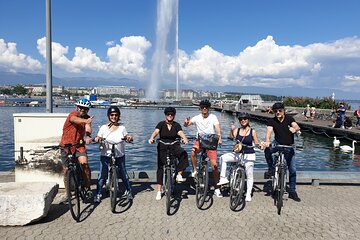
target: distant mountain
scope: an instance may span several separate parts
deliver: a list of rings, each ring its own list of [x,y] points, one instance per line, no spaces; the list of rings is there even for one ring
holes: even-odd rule
[[[142,83],[138,80],[126,78],[111,78],[89,77],[68,77],[60,78],[53,75],[53,85],[61,85],[67,87],[93,87],[106,85],[117,86],[125,86],[139,88],[143,88]],[[46,75],[44,74],[19,73],[3,72],[0,71],[0,84],[2,85],[33,84],[46,84]]]
[[[336,95],[335,99],[359,99],[359,93],[347,92],[338,89],[316,88],[305,88],[301,87],[281,88],[248,87],[230,86],[207,86],[203,88],[196,88],[180,82],[180,89],[189,89],[210,91],[217,92],[234,92],[254,94],[264,94],[278,96],[294,96],[298,97],[302,96],[315,98],[316,97],[330,97],[334,91]],[[147,89],[147,84],[136,79],[122,78],[88,77],[68,77],[60,78],[53,75],[53,85],[61,85],[67,87],[92,87],[108,85],[109,86],[124,86]],[[44,84],[46,81],[46,74],[14,73],[0,71],[0,85],[32,84]],[[177,83],[173,82],[162,83],[161,89],[175,89]]]

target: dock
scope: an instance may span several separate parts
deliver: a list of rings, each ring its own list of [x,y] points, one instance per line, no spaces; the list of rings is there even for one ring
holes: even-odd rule
[[[350,129],[332,128],[332,122],[328,120],[315,119],[312,121],[306,121],[301,113],[297,113],[297,114],[293,116],[303,132],[312,132],[316,134],[322,134],[332,138],[335,136],[339,139],[345,138],[350,141],[354,140],[360,142],[360,128],[354,127]],[[241,112],[246,112],[250,114],[251,120],[257,121],[262,123],[266,123],[269,119],[274,117],[274,114],[270,114],[259,110],[252,111],[247,109],[241,109]],[[216,111],[226,112],[233,115],[240,111],[230,110],[231,109],[225,110],[220,107],[215,106],[214,109]],[[290,109],[292,108],[287,108]]]

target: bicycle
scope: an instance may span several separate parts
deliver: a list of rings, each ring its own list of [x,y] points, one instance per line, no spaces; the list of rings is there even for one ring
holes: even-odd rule
[[[166,161],[164,166],[163,167],[164,171],[163,178],[163,188],[166,198],[166,212],[169,216],[171,214],[170,212],[171,202],[171,198],[174,192],[175,186],[176,163],[176,157],[173,156],[170,150],[171,146],[181,143],[179,139],[175,140],[175,141],[168,143],[161,140],[158,140],[158,142],[166,146],[167,146]]]
[[[215,134],[207,134],[205,135],[200,135],[199,134],[198,139],[200,143],[200,147],[202,150],[199,159],[198,164],[198,168],[196,178],[196,204],[199,209],[201,209],[205,202],[205,200],[207,196],[209,184],[208,162],[210,160],[207,154],[207,150],[215,150],[217,149],[218,141],[218,136]]]
[[[81,165],[76,156],[76,154],[71,152],[71,148],[80,144],[66,144],[63,146],[48,146],[43,148],[60,149],[58,148],[67,149],[67,157],[65,161],[66,173],[66,178],[65,185],[67,196],[68,203],[71,214],[74,220],[78,222],[80,221],[80,198],[84,204],[86,201],[92,197],[92,192],[87,190],[85,186],[85,183],[83,178],[82,169]]]
[[[116,165],[115,150],[116,145],[117,145],[123,142],[122,141],[115,143],[110,142],[108,141],[104,138],[100,138],[100,149],[101,149],[105,146],[111,145],[110,154],[110,159],[111,157],[109,168],[108,180],[109,180],[108,186],[110,198],[110,208],[113,213],[115,213],[118,193],[120,189],[119,188],[118,166]],[[126,138],[124,138],[120,140],[126,140]],[[106,148],[109,149],[109,147]]]
[[[229,176],[230,178],[229,183],[230,189],[229,193],[230,197],[230,203],[229,205],[231,210],[235,211],[240,204],[243,203],[244,199],[245,187],[245,179],[246,173],[244,160],[245,156],[245,149],[253,148],[257,146],[251,146],[243,144],[238,141],[237,144],[240,144],[241,148],[240,153],[238,160],[239,161],[233,162],[231,163],[230,168],[230,172]]]
[[[272,188],[274,200],[274,203],[277,207],[277,212],[279,216],[281,213],[281,209],[283,206],[283,197],[286,185],[287,171],[286,172],[287,167],[287,163],[284,154],[285,149],[288,148],[293,148],[293,146],[289,145],[275,145],[274,147],[278,149],[277,155],[273,156],[276,160],[275,165],[275,172],[273,177],[272,178]]]

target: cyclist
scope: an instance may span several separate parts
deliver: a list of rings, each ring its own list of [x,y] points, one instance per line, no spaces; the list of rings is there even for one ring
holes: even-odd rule
[[[71,144],[75,145],[71,149],[72,153],[74,153],[78,159],[82,167],[83,173],[83,178],[85,183],[85,187],[88,193],[90,193],[91,177],[91,172],[89,167],[87,154],[85,144],[89,144],[92,140],[91,136],[92,130],[91,126],[93,117],[90,117],[88,114],[91,104],[89,100],[84,98],[76,101],[76,110],[71,112],[68,116],[64,124],[63,128],[63,132],[60,143],[61,149],[61,158],[63,163],[64,175],[64,182],[66,178],[66,174],[67,170],[65,166],[68,154],[67,150],[64,146],[67,144]]]
[[[154,140],[157,135],[160,135],[160,140],[161,140],[167,143],[171,143],[180,137],[183,141],[185,145],[189,142],[183,131],[181,126],[178,122],[174,121],[176,113],[176,109],[173,107],[166,107],[164,110],[165,120],[158,123],[156,127],[148,141],[149,145],[150,144],[154,143]],[[159,143],[157,147],[158,155],[157,181],[157,189],[156,200],[161,200],[162,196],[161,189],[163,181],[163,167],[166,162],[167,146]],[[182,176],[183,171],[189,166],[187,153],[178,143],[171,146],[171,152],[178,158],[179,162],[177,167],[178,173],[176,177],[176,182],[184,182],[185,180]]]
[[[211,105],[210,101],[206,99],[201,101],[199,105],[201,114],[195,116],[190,119],[190,117],[186,118],[184,122],[184,126],[187,127],[193,124],[196,126],[197,131],[197,135],[210,134],[217,134],[219,138],[218,144],[222,144],[220,125],[216,115],[212,114],[209,114],[209,109]],[[209,157],[212,170],[213,181],[215,189],[215,195],[218,197],[223,197],[220,190],[216,183],[219,181],[219,172],[217,162],[217,150],[207,150],[208,157]],[[197,154],[201,152],[199,140],[196,140],[192,148],[191,154],[191,158],[193,169],[192,177],[195,177],[196,173]]]
[[[267,177],[274,175],[274,163],[273,159],[272,154],[279,150],[274,146],[278,144],[285,145],[290,145],[294,144],[294,134],[300,130],[300,128],[292,116],[285,115],[285,108],[283,103],[277,101],[272,108],[275,114],[275,117],[268,120],[267,126],[264,146],[266,147],[265,152],[265,156],[268,166]],[[296,163],[294,158],[295,152],[293,148],[284,148],[284,154],[287,164],[289,172],[289,198],[290,198],[298,202],[302,201],[298,196],[296,190]],[[272,143],[272,147],[269,146],[271,145],[270,138],[273,131],[275,135],[275,139]]]
[[[128,142],[133,141],[133,137],[129,135],[125,127],[125,126],[120,125],[119,121],[121,116],[120,109],[115,106],[110,106],[107,112],[109,122],[101,126],[97,135],[94,139],[95,142],[99,142],[101,138],[105,138],[107,142],[114,143],[120,143],[115,145],[115,156],[116,164],[118,168],[120,176],[125,186],[126,190],[125,194],[129,201],[133,199],[131,187],[125,165],[125,144],[124,140]],[[101,203],[102,192],[102,188],[104,184],[108,178],[108,174],[111,157],[110,158],[111,150],[111,145],[104,144],[101,150],[100,163],[100,173],[98,177],[97,190],[96,194],[94,198],[94,202]]]
[[[238,141],[247,146],[252,146],[254,142],[256,146],[260,144],[255,130],[250,127],[250,116],[247,112],[242,112],[238,114],[239,122],[241,126],[240,128],[234,128],[231,132],[230,137]],[[245,201],[250,202],[251,200],[251,196],[253,185],[253,171],[255,160],[256,160],[255,151],[253,148],[245,148],[244,151],[245,152],[244,159],[247,181],[247,189]],[[217,185],[221,185],[229,183],[229,181],[226,176],[227,162],[234,162],[239,161],[240,153],[233,152],[224,154],[220,157],[221,166],[220,180]]]

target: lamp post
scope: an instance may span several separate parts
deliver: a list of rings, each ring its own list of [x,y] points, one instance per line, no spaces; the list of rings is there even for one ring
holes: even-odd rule
[[[49,113],[53,113],[52,94],[52,52],[51,41],[52,43],[51,36],[51,0],[46,0],[46,112]]]

